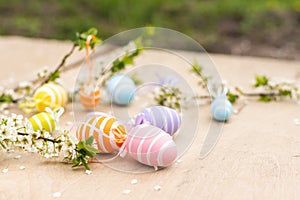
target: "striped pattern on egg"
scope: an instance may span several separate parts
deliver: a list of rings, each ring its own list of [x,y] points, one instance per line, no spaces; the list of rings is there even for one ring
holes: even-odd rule
[[[89,118],[86,122],[82,122],[78,127],[76,133],[77,138],[80,140],[84,140],[92,136],[94,137],[97,145],[97,148],[103,153],[112,153],[118,151],[119,149],[122,145],[125,140],[126,134],[126,132],[124,126],[119,123],[115,118],[106,116],[100,116],[96,117],[93,117]]]
[[[64,107],[68,99],[67,94],[67,93],[63,87],[57,84],[53,83],[48,83],[46,84],[45,84],[36,90],[35,95],[34,93],[34,98],[37,110],[40,111],[44,111],[46,107],[48,107],[52,109],[54,109],[58,107]]]
[[[159,128],[172,135],[177,132],[180,127],[181,123],[181,117],[177,111],[168,107],[162,106],[152,106],[154,107],[150,107],[143,110],[137,115],[135,125],[137,125],[145,123],[150,123],[150,124]]]
[[[131,103],[134,98],[135,94],[135,91],[136,87],[134,81],[129,77],[125,75],[120,74],[114,76],[109,79],[106,85],[106,88],[111,98],[112,102],[118,105],[127,105]]]
[[[176,160],[177,156],[177,149],[176,145],[171,136],[162,130],[154,126],[147,124],[143,124],[135,127],[128,133],[128,137],[126,141],[127,147],[126,145],[126,150],[129,155],[134,159],[143,164],[156,167],[166,167],[172,164]]]
[[[218,121],[226,121],[230,116],[232,112],[232,104],[225,98],[227,97],[220,97],[222,98],[217,98],[212,102],[211,107],[211,112],[213,119],[217,120]]]
[[[90,94],[86,93],[84,90],[84,88],[82,88],[79,93],[80,101],[84,108],[85,107],[87,109],[92,109],[96,107],[100,100],[100,90],[101,89],[97,88]]]
[[[44,112],[42,112],[35,115],[30,118],[29,119],[30,122],[34,131],[43,130],[50,132],[50,133],[54,131],[56,126],[55,121],[52,115],[48,113]]]

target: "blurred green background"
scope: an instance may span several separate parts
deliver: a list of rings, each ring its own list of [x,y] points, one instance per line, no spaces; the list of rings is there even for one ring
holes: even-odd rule
[[[74,0],[50,0],[46,1],[34,0],[0,0],[0,35],[20,35],[30,37],[35,37],[61,39],[74,39],[74,32],[86,30],[91,27],[99,28],[100,38],[104,39],[124,30],[148,25],[165,27],[177,30],[191,36],[202,44],[209,52],[261,56],[290,59],[300,59],[300,0],[203,0],[199,1],[193,0],[182,1],[178,0]]]

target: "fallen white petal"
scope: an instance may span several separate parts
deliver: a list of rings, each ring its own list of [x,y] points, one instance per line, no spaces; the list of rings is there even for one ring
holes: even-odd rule
[[[124,194],[128,194],[132,191],[128,189],[125,189],[125,191],[124,189],[122,193]]]
[[[21,155],[18,155],[13,158],[17,159],[21,158]]]
[[[132,179],[131,182],[132,185],[134,185],[138,183],[138,180],[136,179]]]
[[[22,165],[18,168],[21,170],[24,170],[25,168],[26,167]]]
[[[10,153],[14,153],[16,151],[13,149],[11,149],[7,152]]]
[[[66,123],[67,126],[71,126],[73,123],[74,122],[68,121]]]
[[[93,172],[91,170],[87,170],[84,172],[88,175],[89,175]]]
[[[61,197],[61,193],[59,192],[55,192],[54,194],[53,192],[53,197],[56,198],[57,198]]]
[[[2,173],[7,173],[9,171],[8,168],[4,168],[2,171]]]
[[[161,190],[161,186],[160,185],[156,185],[152,188],[156,191],[157,191]]]
[[[175,162],[177,163],[181,163],[182,161],[183,160],[179,159]]]

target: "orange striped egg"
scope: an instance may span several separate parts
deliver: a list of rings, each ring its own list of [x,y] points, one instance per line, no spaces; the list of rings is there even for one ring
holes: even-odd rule
[[[66,104],[68,97],[67,98],[67,93],[63,87],[57,84],[53,83],[48,83],[41,86],[41,87],[37,89],[34,95],[34,100],[37,110],[41,112],[45,110],[46,107],[53,109],[60,107],[62,107]]]
[[[83,87],[82,87],[79,93],[80,99],[81,104],[87,109],[92,109],[96,107],[100,100],[100,90],[97,86],[94,90],[90,91],[88,91]]]
[[[77,138],[80,140],[84,140],[92,136],[94,137],[98,148],[102,153],[112,153],[118,151],[124,142],[125,141],[126,133],[124,126],[117,122],[115,118],[107,116],[99,116],[97,117],[93,117],[89,118],[86,122],[81,123],[77,129],[76,134]]]

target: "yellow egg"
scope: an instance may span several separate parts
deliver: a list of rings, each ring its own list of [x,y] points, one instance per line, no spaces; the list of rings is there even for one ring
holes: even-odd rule
[[[63,87],[57,84],[53,83],[47,83],[49,84],[44,84],[44,85],[37,89],[34,95],[34,99],[36,107],[38,111],[44,111],[46,107],[53,109],[60,107],[62,107],[66,104],[67,100],[67,93]]]
[[[48,113],[44,112],[42,112],[35,115],[30,118],[29,119],[30,122],[34,131],[43,130],[50,132],[50,133],[54,131],[55,129],[55,121],[52,115]]]

